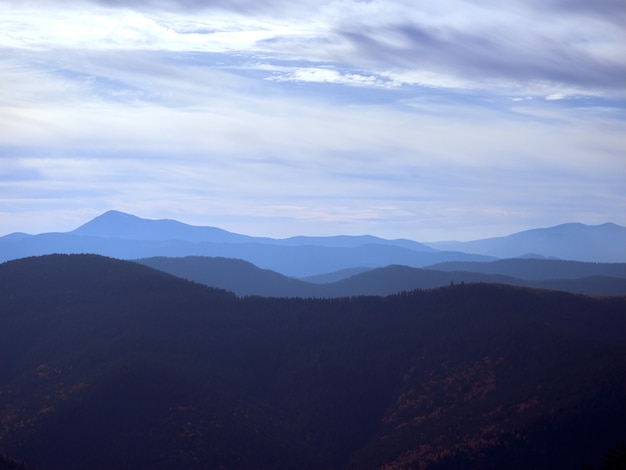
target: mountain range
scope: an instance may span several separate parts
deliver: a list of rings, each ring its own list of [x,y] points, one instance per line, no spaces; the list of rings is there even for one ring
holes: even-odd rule
[[[392,295],[325,299],[245,297],[191,282],[134,262],[93,255],[45,255],[0,263],[0,463],[39,470],[68,469],[337,469],[354,470],[418,468],[424,470],[501,469],[563,470],[598,464],[626,436],[623,388],[625,303],[623,297],[596,297],[487,283],[462,283]]]
[[[290,277],[307,277],[332,273],[346,269],[383,267],[391,265],[401,265],[418,268],[445,262],[493,261],[497,259],[518,257],[551,258],[592,262],[626,262],[626,227],[610,224],[591,226],[580,224],[567,224],[554,227],[531,230],[503,237],[466,242],[421,243],[405,239],[389,240],[371,236],[296,237],[277,239],[236,234],[214,227],[191,226],[174,220],[148,220],[117,211],[108,211],[70,232],[32,235],[15,233],[0,237],[0,261],[54,253],[93,253],[122,259],[198,256],[233,258],[245,260],[263,269],[269,269]]]

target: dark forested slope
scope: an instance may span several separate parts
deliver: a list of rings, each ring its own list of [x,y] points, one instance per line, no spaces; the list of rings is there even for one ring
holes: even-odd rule
[[[122,468],[330,468],[516,468],[559,469],[597,463],[605,451],[615,445],[624,434],[623,357],[624,299],[588,297],[488,284],[460,285],[383,297],[356,297],[326,300],[261,298],[240,299],[229,293],[185,281],[134,263],[87,255],[57,255],[11,261],[0,266],[0,451],[37,469]]]

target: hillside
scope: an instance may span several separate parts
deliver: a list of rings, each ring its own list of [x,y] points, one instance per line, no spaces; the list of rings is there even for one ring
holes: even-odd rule
[[[600,462],[601,456],[624,436],[623,363],[624,298],[595,298],[491,284],[462,285],[385,297],[357,297],[328,300],[260,298],[239,299],[227,292],[192,283],[135,263],[88,255],[55,255],[11,261],[0,265],[0,355],[1,359],[0,452],[38,469],[245,468],[292,469],[445,468],[570,469]]]

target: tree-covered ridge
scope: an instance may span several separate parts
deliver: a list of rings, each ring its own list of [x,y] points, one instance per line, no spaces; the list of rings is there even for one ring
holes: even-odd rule
[[[236,298],[233,294],[185,281],[134,263],[89,255],[58,255],[17,260],[0,265],[0,351],[1,355],[0,450],[36,468],[430,468],[574,468],[599,462],[603,453],[623,436],[624,298],[596,298],[491,284],[457,285],[426,291],[413,291],[385,297],[349,297],[337,299]]]

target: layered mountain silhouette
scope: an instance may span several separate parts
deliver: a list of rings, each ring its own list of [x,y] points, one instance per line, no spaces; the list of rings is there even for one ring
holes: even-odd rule
[[[599,464],[603,455],[625,436],[623,385],[625,298],[604,298],[484,283],[462,284],[389,296],[325,299],[238,297],[228,292],[194,283],[136,263],[93,255],[50,255],[13,260],[0,264],[0,451],[3,461],[38,470],[84,468],[95,469],[381,469],[419,468],[423,470],[485,468],[560,470]]]
[[[608,264],[529,259],[498,260],[493,262],[443,263],[424,269],[395,265],[380,268],[347,270],[314,277],[314,281],[291,278],[273,271],[259,268],[251,263],[237,259],[202,257],[184,257],[178,258],[157,257],[137,260],[137,262],[174,275],[210,286],[229,290],[240,296],[253,295],[275,297],[340,297],[364,295],[387,295],[417,289],[428,289],[456,283],[497,283],[557,290],[594,295],[626,295],[626,264]]]
[[[266,269],[270,269],[291,276],[308,276],[336,271],[357,266],[376,267],[392,264],[404,264],[417,267],[444,261],[457,260],[471,261],[492,259],[484,256],[435,250],[419,243],[406,240],[387,240],[371,236],[295,237],[282,240],[248,236],[231,233],[214,227],[195,227],[171,220],[149,220],[116,211],[109,211],[73,231],[66,233],[48,233],[37,235],[13,234],[0,238],[0,261],[54,253],[94,253],[122,259],[132,259],[159,256],[181,257],[194,255],[235,258],[246,260]]]
[[[426,244],[404,239],[388,240],[372,236],[298,237],[276,239],[236,234],[218,228],[192,226],[173,220],[148,220],[117,211],[109,211],[68,233],[47,233],[36,235],[16,233],[0,237],[0,261],[53,253],[94,253],[122,259],[135,259],[161,256],[170,257],[199,256],[234,258],[245,260],[265,269],[269,269],[288,276],[299,277],[322,275],[348,269],[385,267],[391,265],[402,265],[418,268],[449,261],[488,261],[503,257],[521,256],[533,253],[537,256],[599,262],[626,262],[626,228],[612,224],[593,226],[571,224],[522,232],[506,237],[461,243]]]

